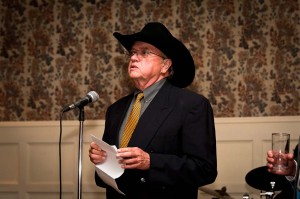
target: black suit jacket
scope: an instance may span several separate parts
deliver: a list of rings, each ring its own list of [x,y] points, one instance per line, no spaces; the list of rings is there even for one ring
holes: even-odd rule
[[[117,179],[118,187],[126,194],[126,198],[119,194],[112,188],[104,184],[102,180],[95,174],[96,185],[106,187],[107,199],[113,199],[124,198],[137,199],[178,198],[193,199],[197,198],[198,187],[214,182],[217,175],[216,144],[213,112],[209,101],[204,97],[195,93],[182,89],[176,87],[166,82],[157,94],[143,114],[140,118],[136,128],[127,147],[139,147],[150,154],[150,169],[145,171],[127,169],[122,176]],[[127,110],[133,97],[133,93],[119,100],[110,106],[107,110],[103,140],[111,145],[118,145],[118,133]]]

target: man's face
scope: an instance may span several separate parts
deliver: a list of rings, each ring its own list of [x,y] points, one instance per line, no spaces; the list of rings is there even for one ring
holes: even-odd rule
[[[168,69],[171,64],[171,60],[167,59],[165,55],[164,56],[162,52],[152,45],[144,42],[137,41],[134,44],[129,54],[129,62],[128,71],[129,75],[133,80],[143,84],[149,86],[169,75],[168,74]]]

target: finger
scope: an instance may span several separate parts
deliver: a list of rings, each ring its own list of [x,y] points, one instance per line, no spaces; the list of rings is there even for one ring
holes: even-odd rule
[[[124,159],[129,158],[136,157],[136,154],[134,149],[132,148],[121,148],[117,150],[117,158],[126,158]]]
[[[100,148],[95,142],[91,142],[90,147],[90,148],[100,150]]]
[[[133,150],[133,148],[131,147],[128,147],[124,148],[120,148],[116,151],[119,153],[132,152]]]
[[[269,157],[273,157],[273,151],[271,150],[270,149],[267,153],[268,158]]]
[[[124,169],[138,169],[138,164],[123,164],[120,166]]]
[[[93,154],[90,154],[89,157],[90,157],[90,161],[96,164],[104,162],[106,160],[106,156],[101,156]]]
[[[106,155],[105,151],[91,148],[89,151],[90,151],[90,154],[92,154],[104,156]]]
[[[102,155],[106,156],[106,152],[99,147],[95,142],[92,142],[90,145],[89,153],[98,154],[98,155]]]
[[[267,157],[266,159],[268,163],[274,163],[274,158]]]
[[[141,161],[137,160],[137,158],[133,159],[130,159],[130,161],[126,160],[128,161],[124,161],[123,165],[122,163],[121,166],[122,168],[127,169],[139,169],[144,170],[149,168],[149,167],[146,163],[146,161]]]
[[[265,165],[269,168],[267,169],[273,169],[273,164],[267,163],[267,165]]]
[[[125,158],[127,159],[123,159],[121,160],[122,164],[130,165],[137,164],[139,163],[137,162],[139,162],[137,158]]]

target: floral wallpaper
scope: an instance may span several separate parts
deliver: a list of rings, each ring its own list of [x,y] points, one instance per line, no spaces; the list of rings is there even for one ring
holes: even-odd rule
[[[187,88],[205,96],[210,100],[216,117],[243,117],[300,115],[299,101],[300,95],[300,18],[299,0],[130,0],[0,0],[0,121],[58,120],[62,107],[78,100],[92,90],[96,91],[101,97],[98,101],[85,107],[85,119],[104,119],[106,107],[132,90],[132,85],[127,76],[127,61],[123,55],[123,49],[112,35],[113,32],[132,33],[139,31],[147,22],[158,21],[164,23],[190,50],[196,63],[196,76],[194,82]],[[73,120],[78,119],[78,109],[64,114],[64,119]]]

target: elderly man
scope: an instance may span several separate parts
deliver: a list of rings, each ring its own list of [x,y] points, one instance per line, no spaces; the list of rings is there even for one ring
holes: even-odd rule
[[[135,85],[136,91],[112,104],[107,110],[103,140],[111,145],[115,145],[119,147],[117,155],[120,159],[120,164],[126,170],[116,181],[120,190],[124,192],[125,196],[119,193],[103,182],[95,172],[95,179],[98,186],[106,188],[107,199],[156,199],[161,198],[165,199],[178,198],[193,199],[197,198],[198,187],[214,182],[217,175],[216,144],[213,112],[209,101],[203,96],[184,89],[193,81],[195,73],[194,61],[190,53],[183,43],[176,39],[163,24],[154,22],[148,24],[139,32],[129,35],[124,35],[117,32],[113,34],[127,51],[129,60],[128,73]],[[92,141],[90,145],[89,156],[92,163],[97,164],[104,162],[108,154]]]

